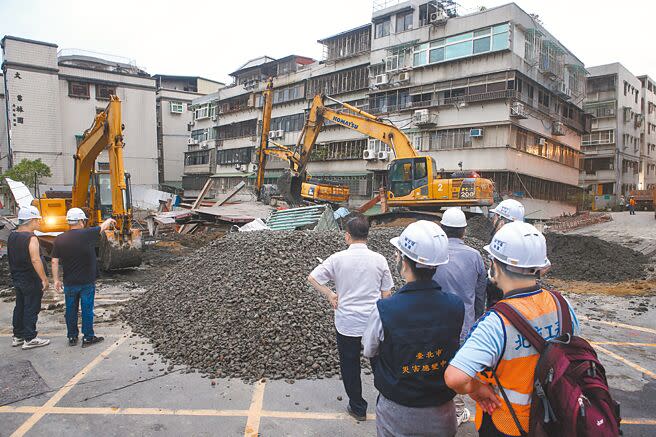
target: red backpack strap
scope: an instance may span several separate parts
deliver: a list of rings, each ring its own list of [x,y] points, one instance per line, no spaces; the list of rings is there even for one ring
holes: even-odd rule
[[[568,304],[564,297],[557,291],[553,290],[549,290],[549,291],[556,301],[557,305],[559,308],[559,318],[561,326],[561,335],[568,333],[573,336],[573,327],[572,318],[570,313],[570,309]]]
[[[532,346],[536,348],[539,353],[541,353],[546,345],[546,342],[543,338],[526,319],[523,315],[510,305],[500,300],[493,308],[496,311],[505,317],[519,331],[521,335],[527,339]]]

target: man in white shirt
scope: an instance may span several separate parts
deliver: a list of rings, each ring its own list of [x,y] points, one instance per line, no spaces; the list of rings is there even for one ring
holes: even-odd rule
[[[393,287],[393,281],[388,264],[384,256],[368,249],[366,244],[370,224],[365,216],[358,214],[350,218],[346,224],[345,240],[349,248],[331,255],[311,272],[308,279],[313,288],[326,296],[335,311],[335,320],[337,343],[340,361],[340,368],[345,389],[349,398],[348,413],[356,419],[362,421],[366,420],[367,403],[362,397],[360,357],[361,339],[367,325],[367,321],[378,299],[389,295]],[[335,292],[325,284],[330,281],[334,282]],[[372,369],[375,365],[375,360],[371,359]]]

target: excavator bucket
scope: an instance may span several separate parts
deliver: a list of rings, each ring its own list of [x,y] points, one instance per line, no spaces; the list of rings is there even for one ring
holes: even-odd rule
[[[132,229],[130,235],[126,238],[120,235],[117,230],[108,230],[101,236],[100,249],[100,261],[101,269],[105,271],[121,269],[131,267],[136,267],[140,265],[142,261],[142,247],[141,230],[136,229]]]
[[[306,178],[305,173],[296,176],[287,168],[278,179],[278,190],[290,207],[297,207],[304,204],[301,194],[302,184]]]

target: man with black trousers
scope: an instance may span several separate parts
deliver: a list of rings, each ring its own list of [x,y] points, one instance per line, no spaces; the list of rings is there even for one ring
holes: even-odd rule
[[[55,290],[64,292],[66,305],[65,314],[69,346],[75,346],[78,342],[78,308],[81,308],[83,341],[82,348],[104,341],[103,337],[95,336],[93,325],[93,314],[95,291],[95,283],[97,276],[97,263],[95,249],[101,234],[116,222],[111,218],[104,221],[101,226],[85,227],[87,218],[84,212],[79,208],[71,208],[66,215],[70,230],[56,237],[54,242],[52,256],[52,267]],[[63,287],[59,275],[59,265],[61,261],[63,269]]]
[[[361,353],[361,340],[369,317],[378,299],[388,297],[393,287],[393,281],[388,264],[384,256],[368,249],[366,243],[369,231],[369,223],[367,218],[361,214],[355,214],[347,219],[345,239],[349,249],[331,255],[311,272],[307,279],[313,288],[326,296],[335,311],[335,326],[342,379],[349,401],[347,412],[358,421],[366,421],[367,403],[362,396],[360,357]],[[325,284],[330,281],[334,282],[335,292]],[[371,360],[372,369],[376,365],[375,360]]]
[[[39,243],[34,231],[39,229],[41,217],[37,208],[33,206],[25,206],[20,208],[18,215],[18,226],[16,230],[11,232],[8,238],[7,245],[8,261],[16,296],[16,300],[13,315],[13,334],[12,343],[13,347],[21,346],[25,350],[48,345],[50,340],[37,337],[36,325],[41,307],[43,293],[49,285],[44,266],[44,261],[41,256]]]

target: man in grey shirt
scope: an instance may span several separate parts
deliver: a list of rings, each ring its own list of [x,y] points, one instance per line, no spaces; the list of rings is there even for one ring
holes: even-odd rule
[[[484,312],[487,281],[487,275],[481,254],[475,249],[466,245],[463,240],[467,224],[465,215],[460,208],[448,208],[443,215],[441,226],[448,238],[449,263],[438,269],[433,278],[442,288],[458,295],[464,303],[465,308],[464,319],[459,344],[463,344],[474,322]],[[465,407],[463,397],[458,395],[454,400],[458,425],[469,420],[470,413]]]

